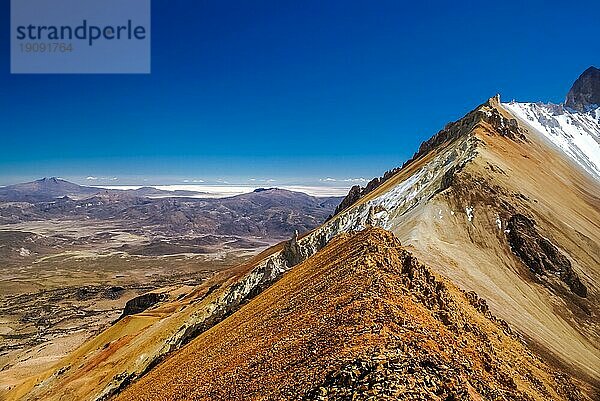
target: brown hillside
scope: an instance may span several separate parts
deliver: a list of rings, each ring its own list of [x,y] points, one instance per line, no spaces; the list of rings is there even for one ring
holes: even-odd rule
[[[421,264],[387,231],[372,228],[355,234],[342,234],[314,256],[296,267],[234,314],[202,334],[181,350],[170,357],[118,396],[118,400],[194,400],[369,399],[574,400],[585,399],[566,376],[556,372],[537,358],[511,333],[507,325],[490,314],[485,303],[473,293],[465,293]]]

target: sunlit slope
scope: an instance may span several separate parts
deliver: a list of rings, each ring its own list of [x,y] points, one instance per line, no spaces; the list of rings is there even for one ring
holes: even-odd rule
[[[599,282],[600,272],[600,184],[594,177],[576,165],[570,157],[549,143],[544,136],[507,112],[495,98],[433,138],[413,161],[389,181],[336,218],[345,228],[359,228],[371,224],[389,229],[422,260],[463,288],[476,291],[489,302],[493,312],[507,321],[551,358],[558,358],[567,366],[596,384],[600,377]],[[572,272],[588,291],[585,297],[578,296],[561,277],[561,271],[532,269],[514,250],[510,233],[510,226],[518,220],[517,215],[523,215],[533,224],[537,235],[546,240],[570,263]],[[543,251],[531,249],[540,260],[549,257]]]
[[[493,311],[530,338],[563,360],[566,364],[596,380],[600,377],[600,336],[598,311],[600,267],[600,187],[598,181],[578,168],[563,154],[547,144],[537,132],[524,126],[527,141],[514,141],[484,129],[475,130],[473,134],[483,142],[478,147],[478,155],[464,169],[453,175],[452,184],[411,216],[407,216],[393,225],[393,230],[404,243],[412,245],[418,255],[463,288],[475,290],[489,302]],[[517,215],[524,215],[533,223],[538,235],[547,240],[570,262],[573,271],[587,289],[587,297],[578,296],[561,278],[561,272],[535,270],[515,253],[511,241],[511,223]],[[547,254],[540,252],[536,257],[545,258]]]
[[[599,299],[600,253],[600,183],[534,128],[510,113],[494,98],[450,125],[423,144],[413,159],[388,180],[315,230],[267,251],[254,260],[220,276],[183,296],[175,295],[144,313],[125,319],[80,349],[42,376],[30,379],[7,395],[11,400],[25,395],[25,399],[97,399],[118,393],[147,372],[167,354],[174,353],[184,344],[205,332],[228,316],[236,316],[238,307],[259,294],[296,265],[319,251],[338,235],[374,226],[388,229],[420,260],[436,272],[467,291],[474,291],[487,300],[493,313],[508,322],[512,329],[526,339],[531,349],[576,377],[598,387],[600,359]]]
[[[221,273],[198,287],[167,288],[157,291],[163,300],[144,312],[125,317],[100,334],[85,343],[46,372],[31,378],[25,378],[22,384],[14,388],[1,398],[7,400],[30,399],[53,400],[88,400],[105,399],[140,376],[154,365],[166,354],[178,348],[238,306],[253,289],[271,280],[271,264],[267,267],[268,255],[277,254],[281,246],[269,249],[247,263]]]
[[[116,400],[174,400],[325,399],[488,399],[541,400],[584,399],[565,376],[556,373],[529,352],[504,323],[490,315],[485,305],[474,293],[467,294],[419,263],[394,236],[384,230],[372,228],[356,234],[341,234],[322,250],[295,268],[233,315],[201,335],[122,393]]]

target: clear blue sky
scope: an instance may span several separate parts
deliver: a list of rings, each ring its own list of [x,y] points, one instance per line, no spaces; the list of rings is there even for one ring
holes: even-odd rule
[[[600,64],[599,2],[499,1],[490,2],[312,1],[152,0],[152,75],[9,75],[9,0],[1,4],[0,76],[0,185],[46,176],[60,176],[80,180],[88,176],[116,176],[122,184],[146,178],[153,182],[180,182],[184,179],[232,179],[240,182],[251,177],[273,178],[285,182],[312,182],[322,178],[372,177],[401,164],[416,150],[420,142],[498,92],[506,99],[561,102],[574,79],[587,67]]]

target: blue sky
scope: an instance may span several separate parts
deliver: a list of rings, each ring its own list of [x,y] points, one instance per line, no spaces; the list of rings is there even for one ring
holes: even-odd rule
[[[320,178],[370,178],[401,164],[418,148],[419,143],[499,91],[505,100],[561,102],[573,81],[589,65],[600,65],[600,42],[598,34],[599,2],[467,2],[335,1],[242,1],[154,0],[152,11],[152,75],[11,75],[9,55],[9,1],[3,1],[0,10],[2,35],[0,41],[0,185],[47,176],[59,176],[85,183],[85,177],[117,178],[116,183],[180,183],[186,180],[245,182],[251,178],[272,179],[282,183],[318,183]]]

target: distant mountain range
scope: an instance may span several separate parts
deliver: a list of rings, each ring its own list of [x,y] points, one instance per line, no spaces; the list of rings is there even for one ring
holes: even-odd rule
[[[82,199],[99,193],[119,195],[125,195],[143,197],[159,197],[176,196],[180,197],[189,196],[196,196],[204,194],[203,192],[178,190],[174,191],[161,190],[153,187],[144,187],[136,189],[129,189],[125,190],[117,189],[106,189],[75,184],[59,178],[52,177],[41,179],[31,182],[12,185],[0,188],[0,201],[11,202],[39,202],[52,201],[58,198],[67,196],[72,199]]]
[[[45,178],[37,181],[0,188],[0,224],[7,224],[40,220],[107,220],[124,224],[130,229],[151,230],[158,234],[177,235],[181,234],[194,235],[208,234],[267,237],[272,239],[289,237],[297,230],[301,232],[315,228],[333,213],[342,197],[314,197],[304,193],[274,188],[260,188],[251,193],[224,198],[186,198],[200,193],[184,191],[164,191],[149,187],[132,190],[111,190],[82,186],[56,178]]]

